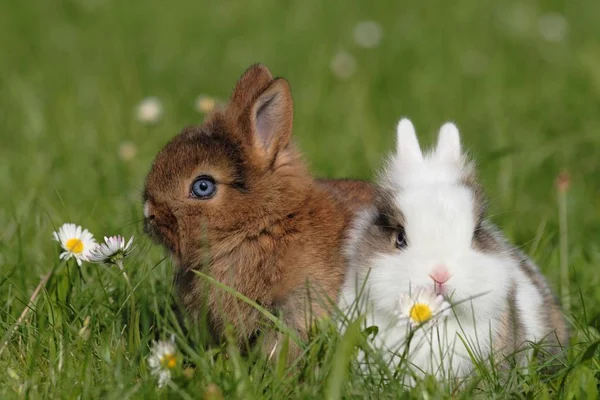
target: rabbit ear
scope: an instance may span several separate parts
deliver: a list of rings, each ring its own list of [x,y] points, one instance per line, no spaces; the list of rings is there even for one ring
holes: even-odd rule
[[[435,156],[440,160],[447,162],[459,162],[461,158],[461,148],[459,131],[453,123],[446,123],[440,128],[437,146],[435,152]]]
[[[255,64],[247,69],[237,83],[233,91],[230,104],[234,106],[241,111],[250,106],[257,97],[273,80],[273,76],[267,67],[261,64]]]
[[[405,162],[414,163],[423,161],[423,155],[420,148],[414,127],[410,120],[404,118],[399,121],[397,128],[397,158]]]
[[[262,150],[263,150],[270,162],[274,160],[278,152],[288,145],[291,137],[293,121],[293,105],[290,86],[286,80],[282,78],[278,78],[273,81],[259,96],[250,109],[250,119],[254,138],[253,143]]]

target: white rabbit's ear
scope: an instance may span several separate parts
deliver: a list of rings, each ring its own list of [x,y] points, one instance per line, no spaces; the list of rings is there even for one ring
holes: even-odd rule
[[[453,123],[445,123],[440,129],[438,137],[438,141],[434,156],[445,162],[459,162],[461,159],[461,150],[460,137],[458,129]]]
[[[397,155],[398,159],[404,161],[402,162],[414,163],[423,161],[423,155],[420,148],[414,127],[410,120],[404,118],[399,121],[397,128]]]

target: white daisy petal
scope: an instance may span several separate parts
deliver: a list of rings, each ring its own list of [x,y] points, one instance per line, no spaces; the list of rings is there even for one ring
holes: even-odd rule
[[[128,250],[129,250],[133,242],[134,237],[132,236],[127,243],[125,247],[126,252]]]
[[[450,307],[449,303],[445,302],[442,296],[436,294],[433,288],[420,286],[413,289],[412,294],[401,294],[399,300],[397,313],[400,319],[409,322],[411,326],[415,327],[427,323],[434,323],[439,319],[448,315]]]
[[[97,263],[101,263],[121,266],[122,260],[129,256],[131,252],[131,246],[133,242],[133,237],[131,237],[125,247],[125,240],[122,236],[118,235],[116,236],[104,237],[104,243],[99,244],[96,248],[91,251],[89,257],[90,261]]]
[[[171,378],[171,375],[169,371],[160,371],[158,374],[158,381],[157,385],[159,389],[164,387]]]
[[[54,239],[59,242],[64,251],[60,254],[59,258],[65,260],[75,257],[77,264],[81,266],[82,261],[87,261],[88,254],[96,245],[93,235],[86,229],[71,223],[65,223],[57,231],[53,232]]]
[[[177,365],[177,360],[178,352],[173,338],[168,341],[154,341],[151,350],[151,352],[147,360],[148,365],[151,370],[151,375],[158,377],[158,387],[161,388],[165,386],[171,378],[171,371],[175,369]]]

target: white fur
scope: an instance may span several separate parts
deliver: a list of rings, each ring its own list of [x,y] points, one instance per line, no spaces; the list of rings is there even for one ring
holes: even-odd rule
[[[380,327],[375,343],[386,350],[389,358],[396,362],[401,359],[391,353],[402,354],[408,332],[406,324],[399,324],[395,312],[398,307],[399,294],[419,285],[434,285],[430,275],[436,266],[443,265],[450,271],[451,277],[447,283],[449,296],[453,305],[451,316],[434,328],[417,330],[409,349],[409,360],[416,370],[434,374],[438,377],[464,375],[472,369],[472,363],[459,335],[478,356],[485,360],[494,347],[493,341],[508,306],[506,299],[511,285],[516,281],[525,282],[517,262],[508,254],[490,254],[477,251],[471,246],[475,224],[473,192],[460,182],[466,173],[458,131],[454,124],[446,124],[441,128],[436,149],[423,157],[413,127],[409,120],[402,119],[398,125],[397,153],[391,158],[380,179],[381,185],[394,193],[394,205],[404,216],[407,248],[395,250],[390,239],[390,251],[376,256],[370,260],[371,265],[356,265],[356,244],[362,241],[374,217],[375,209],[364,211],[356,220],[345,252],[350,260],[350,269],[340,297],[340,309],[346,309],[360,297],[359,311],[366,313],[368,323]],[[526,313],[526,308],[538,309],[541,298],[533,286],[519,285],[517,299],[518,307]],[[539,333],[535,321],[526,324],[527,334],[534,337]],[[359,292],[364,285],[364,293]]]
[[[435,153],[436,157],[440,159],[441,161],[451,163],[459,163],[461,160],[461,149],[459,133],[457,127],[451,123],[446,123],[441,128],[439,134],[438,141]]]
[[[536,311],[544,309],[544,301],[542,296],[537,288],[529,283],[529,279],[523,272],[519,270],[518,285],[516,296],[516,303],[519,314],[526,317],[522,319],[525,332],[525,337],[530,341],[536,342],[545,338],[549,331],[544,328],[545,324],[542,320],[543,314]]]
[[[150,205],[148,199],[144,204],[143,210],[143,214],[145,218],[148,218],[150,214]]]
[[[463,161],[458,130],[454,124],[450,123],[444,124],[440,130],[437,148],[434,152],[425,155],[421,152],[413,125],[409,120],[403,119],[398,123],[397,134],[397,151],[389,161],[381,177],[382,185],[393,190],[397,190],[406,186],[413,186],[430,185],[434,183],[457,184],[463,175]]]
[[[408,163],[418,163],[422,161],[423,157],[418,141],[414,127],[410,120],[406,119],[401,119],[397,126],[397,153],[401,158],[404,161]]]

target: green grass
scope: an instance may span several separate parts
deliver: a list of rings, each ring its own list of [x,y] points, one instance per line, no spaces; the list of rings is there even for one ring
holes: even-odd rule
[[[372,1],[361,2],[308,0],[287,4],[273,0],[238,2],[188,2],[92,0],[48,1],[0,1],[0,322],[0,336],[4,342],[42,276],[55,271],[0,356],[0,398],[91,398],[202,397],[208,387],[232,398],[393,398],[405,393],[408,398],[472,397],[474,393],[498,397],[563,396],[569,398],[594,398],[600,381],[600,355],[591,345],[597,340],[600,323],[600,112],[600,2],[591,0],[408,2]],[[425,143],[431,143],[438,127],[448,119],[458,123],[465,145],[478,160],[482,179],[490,197],[492,219],[538,263],[557,293],[566,284],[571,295],[572,348],[565,368],[551,378],[534,372],[505,387],[484,373],[480,386],[456,390],[428,378],[412,390],[404,390],[397,379],[382,384],[385,368],[365,375],[351,362],[353,348],[365,342],[355,329],[340,339],[330,325],[318,330],[300,367],[291,369],[256,356],[242,357],[229,345],[207,347],[202,327],[188,327],[186,336],[171,309],[176,301],[170,281],[173,267],[161,250],[142,237],[140,191],[151,160],[164,143],[186,125],[200,123],[203,117],[193,107],[199,93],[226,99],[242,70],[258,60],[291,82],[295,103],[295,137],[317,176],[370,178],[394,143],[394,125],[401,115],[411,117]],[[82,224],[98,236],[118,233],[137,236],[138,250],[125,264],[135,291],[137,315],[130,315],[130,290],[116,270],[87,264],[78,270],[61,263],[50,232],[65,221]],[[191,378],[182,377],[160,392],[145,363],[151,340],[175,333],[186,364],[196,368]],[[555,179],[561,170],[570,172],[571,184],[567,199],[569,282],[560,280],[560,234]],[[379,48],[358,48],[351,33],[358,20],[377,20],[384,32]],[[537,17],[550,12],[562,13],[569,27],[563,41],[545,41],[538,31]],[[151,127],[137,122],[134,108],[146,96],[157,96],[164,104],[164,117]],[[349,79],[339,79],[330,70],[331,57],[342,49],[356,57],[356,72]],[[126,162],[119,157],[119,145],[134,142],[138,155]]]

